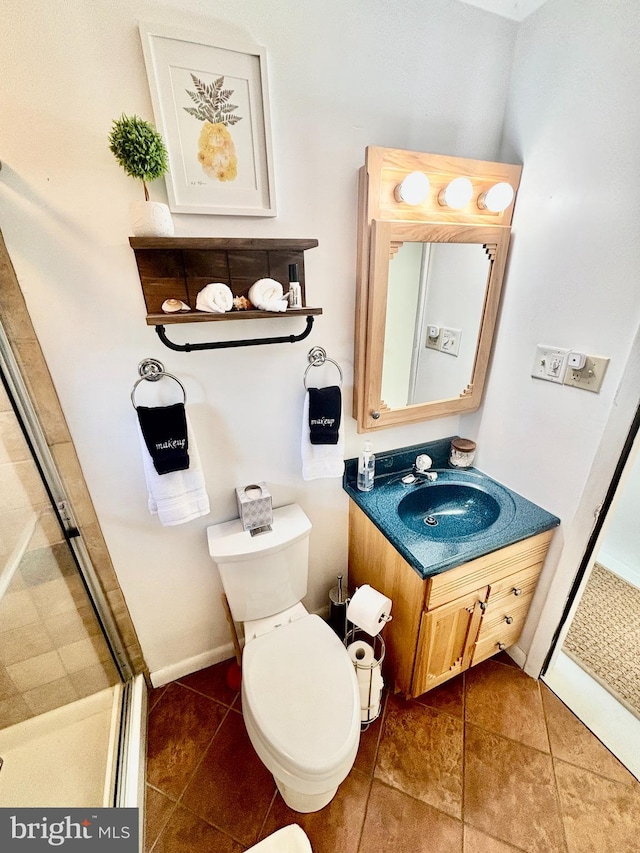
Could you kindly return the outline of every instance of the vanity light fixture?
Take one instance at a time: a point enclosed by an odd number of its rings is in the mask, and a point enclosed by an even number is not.
[[[473,186],[471,180],[466,177],[458,177],[451,181],[438,195],[438,201],[440,205],[448,207],[452,209],[460,209],[466,207],[470,200],[473,194]]]
[[[422,172],[417,171],[409,174],[405,177],[401,183],[396,186],[394,193],[396,201],[405,203],[414,206],[420,204],[428,195],[430,187],[430,182],[428,177]]]
[[[500,213],[506,209],[512,202],[514,197],[514,191],[512,186],[508,183],[504,182],[500,182],[491,187],[489,190],[479,196],[477,204],[480,209],[485,209],[494,213]]]

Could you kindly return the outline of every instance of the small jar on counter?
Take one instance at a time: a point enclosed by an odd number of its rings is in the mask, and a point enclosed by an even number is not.
[[[476,448],[476,443],[472,440],[461,438],[456,438],[451,441],[450,450],[449,463],[452,467],[459,468],[466,468],[472,466],[474,460]]]

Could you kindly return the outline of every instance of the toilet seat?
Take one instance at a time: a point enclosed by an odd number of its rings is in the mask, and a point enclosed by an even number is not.
[[[253,719],[261,745],[281,767],[296,776],[309,779],[330,775],[354,754],[359,739],[360,725],[359,693],[355,671],[343,645],[330,627],[317,615],[309,614],[252,640],[245,647],[243,655],[243,712]]]

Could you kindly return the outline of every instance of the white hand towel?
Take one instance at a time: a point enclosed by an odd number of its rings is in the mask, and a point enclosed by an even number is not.
[[[210,507],[198,450],[189,419],[187,414],[187,434],[188,440],[189,468],[161,475],[156,472],[138,423],[138,430],[141,444],[144,472],[148,493],[148,506],[151,514],[157,514],[162,526],[172,526],[182,524],[209,513]]]
[[[303,479],[307,481],[320,478],[342,477],[344,472],[344,456],[345,446],[343,430],[340,428],[337,445],[314,445],[310,444],[309,421],[309,396],[308,391],[305,395],[303,410],[301,445],[302,459],[302,471]]]
[[[233,294],[229,287],[223,283],[209,283],[197,294],[196,301],[196,309],[202,311],[212,313],[224,313],[231,310],[233,306]]]
[[[270,278],[263,278],[255,282],[251,287],[248,293],[249,300],[254,306],[260,310],[279,312],[284,312],[287,308],[287,301],[283,299],[283,289],[281,284],[275,280]]]

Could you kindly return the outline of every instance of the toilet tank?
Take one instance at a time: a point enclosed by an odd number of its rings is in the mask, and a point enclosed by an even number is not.
[[[234,620],[240,622],[262,618],[278,613],[299,602],[306,595],[308,572],[308,546],[311,523],[299,505],[293,504],[273,510],[272,530],[252,537],[239,520],[207,527],[209,553],[217,566]]]

